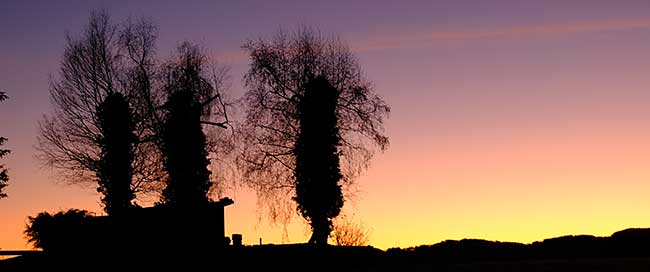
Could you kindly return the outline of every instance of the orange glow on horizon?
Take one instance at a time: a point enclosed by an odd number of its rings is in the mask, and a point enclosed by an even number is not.
[[[324,33],[340,32],[358,57],[364,74],[392,109],[385,128],[391,143],[386,153],[377,153],[366,171],[357,180],[361,190],[358,197],[346,203],[345,209],[370,230],[370,244],[381,249],[432,244],[449,239],[474,238],[528,243],[556,236],[582,234],[609,236],[615,231],[635,227],[650,227],[650,61],[647,57],[650,46],[650,7],[646,1],[580,3],[572,1],[540,1],[523,5],[518,1],[466,5],[461,1],[412,3],[402,10],[381,1],[345,3],[358,9],[327,6],[338,15],[334,21],[330,13],[302,15],[291,9],[304,3],[293,2],[279,13],[252,14],[245,6],[230,7],[240,13],[229,13],[211,1],[203,14],[195,18],[200,30],[177,24],[184,14],[175,10],[155,10],[152,16],[161,19],[161,58],[180,39],[203,39],[211,55],[231,64],[232,98],[241,97],[245,89],[241,80],[248,68],[247,57],[239,50],[243,40],[273,34],[277,25],[306,21],[322,28]],[[16,24],[0,24],[0,30],[7,30],[9,43],[0,43],[0,88],[11,98],[0,103],[0,135],[9,139],[5,147],[13,151],[0,162],[9,168],[8,198],[0,199],[0,250],[29,248],[22,234],[28,216],[71,208],[86,209],[101,215],[99,197],[92,187],[84,189],[55,183],[51,173],[34,158],[38,119],[49,112],[48,75],[56,73],[65,42],[64,30],[79,34],[87,18],[86,10],[74,10],[61,14],[13,6],[1,15],[12,16]],[[254,193],[242,188],[224,194],[236,202],[225,208],[226,234],[241,233],[245,244],[299,242],[308,241],[309,229],[298,216],[286,227],[287,240],[282,227],[261,219]],[[136,0],[113,7],[117,18],[134,11],[153,12]],[[44,25],[38,16],[45,14],[61,20],[41,20],[58,23]],[[246,23],[232,21],[232,14]]]

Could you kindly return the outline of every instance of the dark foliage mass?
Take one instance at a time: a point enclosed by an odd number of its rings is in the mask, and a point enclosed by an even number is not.
[[[9,178],[8,174],[8,170],[4,167],[6,166],[0,164],[0,199],[6,197],[7,197],[7,193],[3,193],[3,189],[8,185]],[[11,150],[5,149],[0,149],[0,158],[1,158],[7,155],[10,151]],[[8,97],[5,92],[0,92],[0,101],[2,101],[8,98]],[[7,140],[7,138],[3,137],[0,136],[0,146],[2,146]]]
[[[300,127],[294,150],[296,161],[295,171],[296,195],[294,199],[302,216],[308,220],[312,229],[312,236],[308,242],[318,244],[326,244],[332,228],[332,218],[338,216],[343,205],[343,196],[339,182],[342,177],[340,172],[338,147],[341,143],[337,123],[337,112],[336,107],[339,95],[338,91],[330,84],[326,78],[319,76],[306,84],[304,94],[299,105],[299,123]]]
[[[190,90],[181,89],[170,95],[167,105],[169,113],[164,124],[162,142],[165,166],[168,173],[167,186],[163,191],[162,200],[166,205],[181,206],[194,206],[207,202],[207,193],[211,185],[209,177],[211,172],[207,168],[209,163],[205,148],[206,142],[200,122],[200,106],[194,99]]]
[[[28,223],[26,227],[25,234],[29,242],[38,248],[49,251],[55,251],[60,250],[70,245],[76,244],[75,241],[97,238],[84,236],[80,231],[88,224],[91,215],[88,211],[73,209],[66,211],[61,211],[54,214],[43,212],[34,217],[28,217]]]
[[[110,93],[100,105],[97,111],[101,131],[103,136],[100,140],[101,151],[97,174],[99,186],[98,190],[102,195],[102,202],[104,205],[104,210],[109,214],[117,214],[131,207],[135,194],[131,188],[132,175],[133,151],[133,147],[138,137],[133,133],[134,127],[132,113],[127,100],[121,93]]]
[[[216,202],[189,210],[181,210],[163,206],[130,209],[116,215],[106,216],[93,216],[86,211],[77,210],[73,209],[52,214],[45,212],[40,213],[36,216],[28,218],[25,235],[34,247],[43,249],[48,254],[76,256],[81,257],[98,258],[119,257],[124,254],[129,257],[148,254],[157,255],[161,254],[182,255],[186,249],[203,249],[218,250],[222,248],[224,232],[223,215],[223,202]]]

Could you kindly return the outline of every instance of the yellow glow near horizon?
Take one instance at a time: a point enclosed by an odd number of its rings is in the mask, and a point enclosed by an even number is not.
[[[361,193],[345,207],[371,231],[371,245],[383,249],[436,243],[448,239],[475,238],[526,243],[564,235],[585,234],[605,236],[628,227],[650,227],[650,63],[647,57],[650,46],[650,23],[647,1],[599,2],[589,6],[573,1],[537,1],[533,9],[516,1],[496,1],[471,7],[461,1],[450,1],[435,9],[422,9],[399,13],[390,5],[376,1],[371,5],[354,2],[363,13],[330,5],[337,13],[353,12],[347,22],[342,16],[333,22],[329,13],[322,18],[333,31],[343,30],[342,38],[348,38],[364,72],[392,109],[386,132],[392,142],[387,151],[376,155],[369,169],[358,178]],[[0,136],[7,137],[12,153],[0,162],[10,168],[9,198],[0,200],[0,249],[20,249],[28,247],[22,233],[27,218],[40,212],[76,208],[101,213],[98,194],[91,188],[86,190],[54,183],[50,173],[34,159],[38,120],[48,111],[48,75],[57,71],[64,44],[63,26],[55,24],[45,32],[41,21],[32,20],[0,29],[11,30],[9,43],[0,42],[0,89],[9,92],[10,100],[0,103]],[[226,234],[241,233],[246,244],[295,242],[306,242],[310,232],[298,216],[287,228],[288,240],[283,238],[283,228],[260,220],[253,192],[240,190],[225,193],[236,202],[226,208]],[[272,34],[268,27],[284,20],[293,23],[303,19],[269,12],[258,16],[270,16],[264,26],[240,25],[239,31],[218,28],[192,29],[164,21],[160,29],[168,48],[176,38],[206,38],[209,49],[235,52],[246,38],[256,38],[258,33]],[[233,98],[245,91],[240,81],[248,67],[240,54],[223,55],[233,59]],[[72,33],[80,32],[88,14],[72,11],[70,24]],[[14,5],[13,20],[35,17],[21,5]],[[366,9],[384,4],[385,10],[365,13]],[[210,21],[233,17],[207,15]],[[164,14],[179,20],[176,10]],[[46,12],[48,16],[62,18],[59,13]],[[401,20],[386,20],[392,16],[402,16]],[[365,15],[366,24],[356,19]],[[35,27],[28,31],[19,27]]]

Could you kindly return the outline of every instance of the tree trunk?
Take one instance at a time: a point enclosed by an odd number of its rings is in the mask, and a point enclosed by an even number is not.
[[[328,238],[331,231],[331,222],[326,218],[320,218],[318,219],[312,219],[312,236],[310,237],[309,244],[320,245],[327,245]]]

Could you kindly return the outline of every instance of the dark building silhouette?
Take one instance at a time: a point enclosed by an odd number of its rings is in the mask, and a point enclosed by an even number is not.
[[[224,208],[234,203],[230,198],[223,198],[219,201],[211,202],[206,205],[189,209],[182,209],[163,206],[130,209],[116,215],[106,216],[79,216],[54,217],[46,218],[47,222],[40,227],[41,244],[48,246],[43,248],[47,254],[58,257],[72,256],[91,259],[102,258],[112,259],[118,261],[125,261],[134,256],[193,256],[197,255],[215,256],[224,250],[225,231]]]

